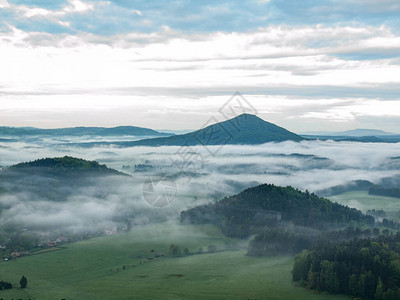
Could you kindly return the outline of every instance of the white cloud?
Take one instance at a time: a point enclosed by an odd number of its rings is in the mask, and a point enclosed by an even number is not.
[[[10,5],[7,0],[0,0],[0,8],[6,8],[10,7]]]
[[[62,26],[67,27],[71,27],[71,26],[70,22],[64,21],[58,21],[57,23],[61,25]]]
[[[142,12],[138,10],[135,9],[131,11],[133,11],[133,12],[140,16],[142,16]]]
[[[83,12],[94,9],[94,4],[93,4],[89,2],[85,2],[78,0],[68,0],[68,1],[70,4],[70,6],[63,7],[65,8],[62,10],[68,13]]]
[[[400,66],[397,58],[355,60],[343,58],[343,53],[358,55],[371,52],[375,55],[389,50],[394,53],[400,48],[400,38],[386,27],[335,27],[313,26],[296,27],[270,26],[251,33],[208,33],[189,36],[168,28],[158,33],[145,34],[137,33],[106,37],[85,34],[73,35],[55,35],[40,33],[27,33],[12,27],[10,32],[0,34],[0,66],[0,85],[1,120],[11,120],[4,114],[14,111],[26,114],[35,111],[35,122],[44,118],[46,107],[53,112],[62,107],[68,112],[83,111],[90,115],[90,109],[101,110],[105,113],[118,103],[121,109],[112,109],[116,115],[132,118],[132,114],[124,112],[125,102],[133,110],[142,112],[142,124],[148,125],[148,111],[157,111],[159,123],[149,127],[166,128],[171,119],[168,115],[200,111],[204,113],[215,111],[219,108],[206,99],[206,95],[223,94],[216,102],[221,106],[228,96],[237,90],[245,94],[268,95],[259,97],[271,101],[269,111],[284,120],[307,119],[354,121],[361,115],[398,116],[395,112],[399,98],[377,108],[380,104],[378,92],[369,96],[375,101],[366,101],[362,95],[357,97],[366,104],[354,107],[347,103],[349,89],[386,91],[400,84]],[[326,97],[331,87],[333,92],[328,98],[346,102],[340,106],[329,106]],[[203,100],[200,110],[185,104],[193,102],[192,97]],[[313,98],[324,92],[316,102],[302,95],[302,90],[307,94],[315,90]],[[183,126],[194,129],[205,117],[190,120],[198,120]],[[288,93],[297,88],[297,102]],[[80,123],[95,119],[81,115]],[[260,100],[258,109],[267,109]],[[66,120],[65,116],[57,116],[57,120]],[[396,97],[396,91],[392,91],[392,97]],[[257,101],[257,96],[248,96]],[[67,26],[71,25],[66,22],[60,25]],[[82,105],[89,108],[82,110]]]
[[[28,18],[45,18],[53,22],[66,26],[67,22],[62,20],[62,18],[70,14],[80,13],[84,13],[88,11],[94,10],[95,4],[91,2],[85,2],[78,0],[68,0],[69,4],[58,10],[52,10],[44,8],[36,7],[31,7],[24,5],[9,4],[7,0],[0,0],[0,8],[5,8],[15,12],[18,15],[23,15]],[[101,6],[107,5],[107,2],[101,2],[97,4]]]
[[[25,16],[29,18],[36,16],[46,16],[51,14],[52,12],[49,10],[41,8],[30,8],[32,9],[26,8]],[[22,8],[22,7],[23,6],[19,7]]]
[[[15,84],[19,85],[35,86],[40,89],[47,85],[58,85],[64,89],[118,87],[181,87],[184,82],[186,87],[225,86],[261,86],[287,84],[316,86],[320,85],[351,86],[365,86],[373,84],[394,83],[399,81],[400,66],[391,60],[348,60],[332,57],[331,54],[351,51],[342,47],[309,48],[301,44],[305,40],[316,38],[321,35],[320,28],[305,28],[301,30],[293,30],[272,27],[252,34],[224,33],[206,35],[196,39],[180,38],[174,36],[164,42],[162,40],[124,48],[106,46],[99,44],[89,44],[84,40],[92,37],[65,36],[60,40],[55,39],[58,47],[50,46],[29,49],[30,43],[43,38],[51,40],[52,36],[21,32],[14,28],[12,35],[3,38],[2,48],[5,53],[9,53],[15,60],[10,60],[7,55],[3,56],[1,78],[11,86]],[[352,36],[353,44],[360,46],[359,52],[371,47],[400,48],[400,39],[396,37],[378,38],[373,34],[382,34],[381,30],[376,30],[366,39],[356,40],[356,35]],[[340,32],[351,32],[355,30],[339,28],[340,29],[323,29],[326,35],[335,37]],[[140,39],[141,35],[127,35],[126,39]],[[26,48],[15,48],[15,44],[25,44]],[[16,75],[10,79],[10,71]],[[71,44],[72,48],[62,48]],[[146,36],[151,40],[154,36]]]

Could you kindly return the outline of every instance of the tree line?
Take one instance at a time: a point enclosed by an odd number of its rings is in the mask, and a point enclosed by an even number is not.
[[[313,232],[309,231],[297,232],[288,228],[280,227],[267,228],[262,232],[254,236],[254,238],[249,242],[247,255],[254,256],[262,256],[288,254],[296,254],[305,249],[310,249],[316,244],[324,242],[339,242],[356,238],[371,238],[380,236],[382,234],[386,235],[390,233],[387,228],[380,228],[376,227],[372,229],[368,228],[362,229],[358,227],[352,227],[350,226],[344,229],[324,232]]]
[[[315,246],[310,250],[304,250],[295,257],[295,261],[293,269],[293,280],[298,282],[303,286],[321,291],[326,291],[332,293],[342,293],[365,299],[400,299],[400,233],[393,234],[387,233],[388,234],[373,238],[356,239],[349,241],[343,241],[337,244],[329,242],[322,242]]]
[[[376,195],[385,196],[389,197],[400,198],[400,189],[398,188],[387,188],[377,185],[373,185],[369,190],[368,194],[369,193],[371,195]]]

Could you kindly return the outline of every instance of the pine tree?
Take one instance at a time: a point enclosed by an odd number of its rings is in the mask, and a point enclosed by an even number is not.
[[[380,300],[384,299],[383,298],[384,291],[385,291],[383,283],[380,277],[378,280],[378,283],[376,289],[375,295],[375,299]]]

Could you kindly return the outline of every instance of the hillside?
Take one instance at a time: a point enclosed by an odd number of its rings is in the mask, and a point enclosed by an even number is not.
[[[340,194],[351,191],[367,191],[374,185],[372,182],[365,180],[354,180],[356,181],[352,181],[345,184],[333,186],[322,190],[319,190],[315,192],[318,196],[323,197],[327,197]]]
[[[301,141],[303,138],[281,127],[265,121],[255,115],[243,114],[242,115],[226,121],[209,126],[191,133],[162,138],[148,139],[132,142],[131,144],[136,146],[141,145],[151,146],[172,145],[186,145],[190,146],[197,145],[213,145],[236,144],[260,144],[268,142],[279,142],[288,140],[295,141]]]
[[[142,146],[184,146],[207,145],[222,145],[229,144],[233,145],[244,144],[250,145],[261,144],[268,142],[297,141],[305,140],[301,137],[283,128],[263,120],[255,115],[247,114],[242,115],[223,122],[217,123],[196,131],[185,134],[171,136],[167,137],[151,138],[137,141],[119,142],[98,142],[73,144],[85,147],[89,147],[97,145],[107,145],[111,144],[123,147]]]
[[[29,175],[38,174],[52,176],[77,176],[81,177],[89,175],[93,176],[94,175],[98,176],[107,175],[127,175],[125,174],[113,169],[108,168],[106,165],[102,165],[95,161],[90,161],[69,156],[63,156],[65,157],[48,158],[40,159],[29,162],[25,162],[6,168],[0,175],[9,175],[17,171],[20,175],[24,172]]]
[[[13,166],[7,167],[0,171],[0,193],[7,193],[14,194],[22,192],[31,194],[30,199],[57,201],[64,201],[80,187],[91,186],[101,177],[110,176],[128,176],[128,175],[110,168],[95,161],[89,161],[68,156],[63,157],[39,159],[34,161],[21,163]]]
[[[382,179],[382,184],[375,184],[369,181],[365,180],[357,180],[349,182],[345,184],[335,186],[325,189],[314,192],[319,196],[326,197],[333,196],[348,192],[355,191],[368,191],[368,195],[377,195],[391,197],[396,198],[400,198],[400,189],[396,186],[398,186],[398,178],[394,177]]]
[[[151,129],[139,127],[131,126],[120,126],[111,128],[99,127],[75,127],[69,128],[47,129],[42,129],[31,127],[0,127],[0,136],[31,136],[42,135],[51,136],[55,135],[62,136],[83,136],[87,135],[94,136],[119,136],[123,135],[136,136],[170,136],[171,134],[164,133],[156,131]]]
[[[317,230],[327,230],[340,227],[348,224],[352,222],[363,224],[374,224],[374,217],[363,215],[359,210],[335,203],[307,192],[302,192],[291,187],[282,187],[266,184],[247,189],[237,195],[226,198],[214,204],[210,204],[197,207],[181,212],[181,223],[188,223],[199,224],[210,223],[219,226],[227,236],[246,237],[261,232],[267,226],[282,226],[278,224],[291,223],[295,225]]]

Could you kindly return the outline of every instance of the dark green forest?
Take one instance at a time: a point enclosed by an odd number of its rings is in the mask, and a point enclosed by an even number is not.
[[[377,237],[382,234],[388,234],[390,230],[382,226],[381,228],[376,227],[372,229],[370,228],[361,229],[360,227],[354,227],[350,226],[344,229],[325,232],[295,232],[289,228],[275,227],[266,228],[250,240],[247,254],[251,256],[263,256],[287,254],[292,255],[299,253],[305,249],[309,249],[318,243],[327,242],[338,242],[347,240],[351,240],[355,238],[368,238]]]
[[[400,299],[400,233],[392,234],[388,233],[375,238],[354,239],[350,241],[343,241],[337,244],[330,242],[319,243],[310,250],[305,250],[296,256],[293,271],[293,280],[308,288],[334,293],[344,293],[356,297],[360,297],[364,299]]]
[[[398,186],[398,177],[384,179],[381,184],[375,184],[369,181],[365,180],[357,180],[344,184],[335,186],[322,190],[315,192],[320,196],[324,197],[341,194],[346,192],[357,191],[368,191],[368,195],[374,195],[385,196],[389,197],[400,198],[400,189],[396,186]]]
[[[99,177],[110,176],[130,176],[108,167],[95,161],[91,161],[67,156],[63,157],[49,158],[40,159],[30,162],[21,163],[6,168],[0,171],[0,193],[6,193],[13,194],[23,192],[29,192],[32,200],[45,198],[51,201],[66,201],[69,195],[78,188],[95,184]]]
[[[385,196],[389,197],[400,198],[400,189],[398,188],[387,188],[377,185],[373,185],[369,190],[369,194],[372,195],[376,195]]]
[[[325,231],[344,227],[352,223],[360,225],[372,226],[376,223],[374,217],[362,214],[362,212],[356,209],[334,203],[327,199],[319,197],[312,193],[300,191],[291,187],[281,187],[270,184],[265,184],[247,189],[237,195],[225,198],[213,204],[204,205],[181,212],[181,222],[198,224],[211,223],[220,227],[226,236],[244,238],[262,232],[266,226],[285,226],[289,223],[299,227],[309,228],[319,231]]]
[[[64,177],[79,176],[83,177],[89,175],[127,175],[118,171],[117,171],[95,161],[90,161],[69,156],[62,157],[38,159],[34,161],[21,163],[17,164],[5,169],[0,175],[3,176],[12,175],[12,171],[27,171],[27,174],[32,175],[39,175],[43,174],[47,176],[57,176]]]

